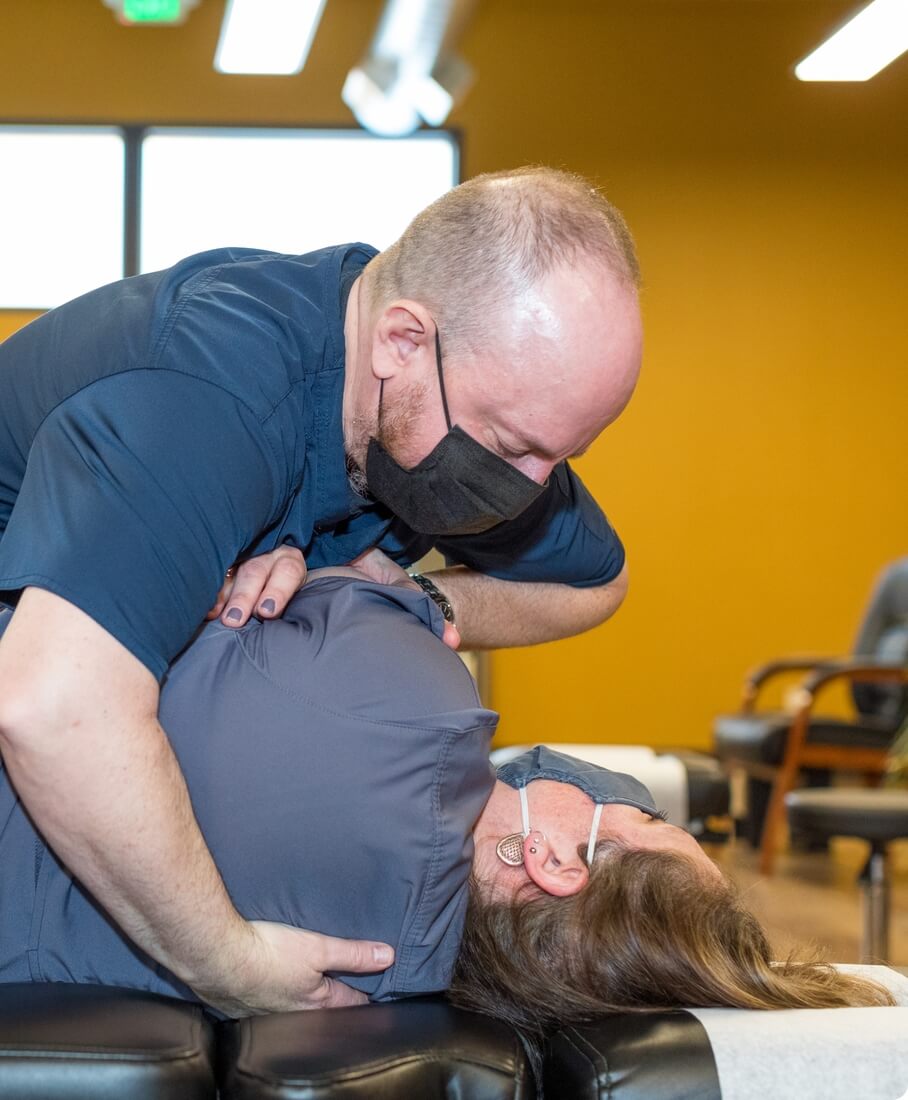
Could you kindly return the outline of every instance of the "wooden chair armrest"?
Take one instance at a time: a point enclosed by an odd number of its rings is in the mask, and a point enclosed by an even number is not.
[[[796,672],[810,672],[826,665],[840,663],[840,658],[804,655],[777,659],[756,667],[747,674],[744,684],[742,695],[741,710],[748,713],[753,711],[761,688],[771,679],[781,674]]]
[[[812,674],[806,677],[799,690],[804,693],[804,697],[799,699],[799,706],[810,709],[819,693],[820,689],[837,680],[873,682],[899,682],[908,683],[908,665],[886,663],[864,658],[856,658],[848,660],[831,661],[817,667]]]

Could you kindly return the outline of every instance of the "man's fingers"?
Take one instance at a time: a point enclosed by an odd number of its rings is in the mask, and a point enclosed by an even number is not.
[[[353,560],[350,564],[366,574],[375,582],[389,585],[400,584],[417,587],[405,570],[377,548],[373,548]]]
[[[303,555],[297,548],[283,547],[273,553],[273,561],[269,577],[259,599],[256,611],[260,615],[269,619],[281,615],[289,602],[306,581],[307,568]]]
[[[232,590],[234,582],[234,577],[232,574],[226,577],[214,605],[205,617],[207,621],[217,619],[223,610],[226,604]]]
[[[453,650],[457,650],[461,643],[461,636],[455,624],[446,621],[444,627],[443,640],[446,645]]]
[[[326,999],[322,1002],[321,1007],[332,1008],[355,1006],[368,1003],[368,997],[363,993],[346,985],[337,979],[325,978],[328,989]]]
[[[377,973],[386,969],[394,962],[394,950],[387,944],[374,941],[348,940],[324,935],[320,935],[318,970],[324,972],[328,971],[356,973]]]
[[[247,622],[257,603],[270,574],[269,554],[262,557],[251,559],[238,567],[225,609],[221,613],[221,620],[226,626],[239,627]]]
[[[304,583],[306,575],[306,565],[302,553],[294,547],[280,547],[269,553],[250,559],[237,567],[232,587],[220,611],[220,619],[226,626],[239,627],[245,624],[254,612],[264,618],[280,617],[289,601]]]

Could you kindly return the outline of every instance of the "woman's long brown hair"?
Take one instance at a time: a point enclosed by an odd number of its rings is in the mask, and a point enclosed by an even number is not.
[[[876,983],[844,974],[818,959],[774,963],[766,936],[755,917],[742,905],[734,887],[723,878],[706,876],[688,858],[676,853],[629,849],[606,843],[596,854],[587,887],[570,898],[553,897],[531,889],[511,902],[484,899],[481,887],[474,881],[462,945],[450,994],[454,1003],[509,1022],[536,1040],[559,1027],[584,1022],[609,1011],[649,1011],[672,1008],[718,1006],[763,1009],[893,1005],[891,994]]]

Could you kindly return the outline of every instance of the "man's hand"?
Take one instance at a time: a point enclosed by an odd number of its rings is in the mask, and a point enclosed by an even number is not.
[[[373,548],[353,560],[350,564],[366,574],[378,583],[408,587],[420,592],[424,591],[409,576],[405,570],[377,548]],[[457,625],[446,621],[444,629],[443,642],[455,651],[460,646],[461,638]]]
[[[307,567],[301,551],[293,547],[281,546],[271,552],[252,558],[229,570],[215,604],[206,617],[209,621],[219,617],[225,626],[242,627],[253,613],[264,619],[279,618],[290,600],[305,582]]]
[[[342,1007],[367,1003],[367,995],[325,975],[326,970],[356,973],[375,973],[385,970],[393,961],[393,951],[387,944],[340,939],[276,923],[256,921],[247,925],[250,934],[248,955],[228,977],[229,985],[222,990],[194,987],[203,1000],[232,1017],[306,1009]]]

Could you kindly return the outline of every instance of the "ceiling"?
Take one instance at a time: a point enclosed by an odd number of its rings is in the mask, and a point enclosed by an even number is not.
[[[481,152],[480,162],[525,160],[537,137],[541,154],[551,161],[589,141],[640,158],[810,156],[904,160],[908,151],[908,54],[866,84],[801,84],[791,74],[792,66],[860,5],[849,0],[525,0],[482,0],[459,49],[477,70],[477,84],[450,119]],[[211,63],[223,8],[222,0],[203,0],[181,28],[121,27],[99,0],[5,0],[0,7],[0,117],[10,120],[222,121],[350,124],[353,120],[339,98],[344,76],[366,49],[382,6],[380,0],[329,0],[304,73],[291,77],[227,76],[213,72]]]

